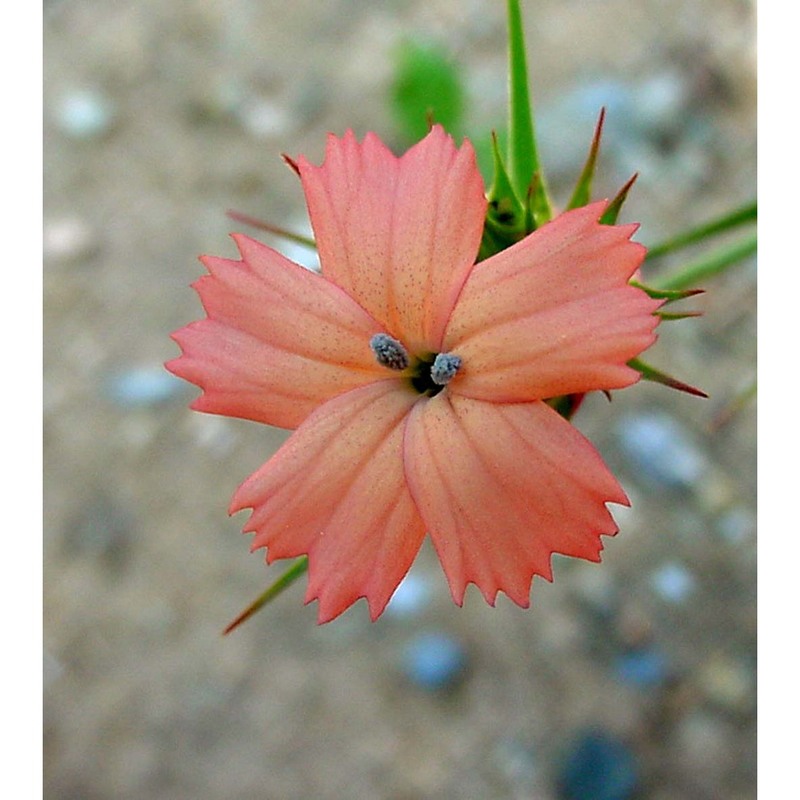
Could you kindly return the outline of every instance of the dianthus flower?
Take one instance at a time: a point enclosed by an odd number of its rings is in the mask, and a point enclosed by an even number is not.
[[[438,126],[399,159],[374,135],[329,137],[323,165],[297,160],[320,258],[321,275],[308,270],[245,235],[233,235],[242,260],[203,256],[209,274],[194,283],[208,316],[173,334],[184,354],[167,364],[171,371],[203,388],[193,408],[294,429],[284,446],[236,490],[229,512],[253,509],[244,531],[255,533],[252,549],[267,548],[267,561],[309,555],[307,602],[317,599],[319,622],[329,621],[364,596],[373,620],[380,615],[419,551],[427,531],[440,558],[454,601],[461,605],[467,585],[474,582],[491,605],[500,591],[527,608],[533,575],[552,580],[552,553],[600,561],[601,537],[618,531],[605,503],[628,504],[627,497],[592,445],[545,401],[558,396],[626,387],[641,376],[626,363],[654,343],[658,302],[627,283],[644,258],[645,248],[629,240],[637,226],[601,226],[602,202],[566,212],[510,248],[476,264],[486,210],[484,188],[469,141],[459,147]]]

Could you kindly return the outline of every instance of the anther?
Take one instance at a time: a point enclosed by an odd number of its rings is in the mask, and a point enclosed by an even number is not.
[[[406,369],[409,365],[410,361],[407,351],[401,343],[387,334],[383,333],[378,333],[373,336],[370,341],[370,346],[378,363],[390,369],[401,371]]]
[[[462,362],[460,357],[456,355],[447,353],[439,353],[430,368],[431,381],[438,386],[443,386],[449,383],[456,374],[460,367]]]

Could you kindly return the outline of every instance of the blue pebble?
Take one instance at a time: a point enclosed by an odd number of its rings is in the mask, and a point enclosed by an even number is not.
[[[700,480],[706,469],[706,459],[690,438],[686,431],[675,419],[664,413],[653,413],[628,417],[619,424],[617,431],[618,439],[622,452],[636,473],[652,483],[672,489],[689,489]]]
[[[162,366],[132,369],[115,375],[108,380],[106,388],[107,394],[111,400],[121,407],[130,409],[148,407],[159,405],[181,396],[186,391],[186,384],[181,380],[167,371]]]
[[[464,677],[467,665],[467,653],[462,644],[453,637],[439,633],[418,634],[406,647],[403,658],[404,673],[414,685],[433,691],[452,688]]]
[[[668,676],[668,665],[666,659],[660,651],[654,648],[638,648],[618,655],[615,664],[615,672],[621,682],[643,688],[654,688],[663,684]]]
[[[635,756],[625,743],[605,731],[592,730],[585,733],[573,744],[562,766],[559,776],[558,787],[560,800],[628,800],[634,796],[639,784],[639,769]]]
[[[693,592],[695,588],[695,579],[692,573],[681,564],[677,562],[667,562],[657,569],[651,576],[650,582],[653,589],[663,600],[676,605],[685,601]]]
[[[103,97],[91,91],[85,90],[71,93],[63,99],[58,110],[58,123],[63,131],[74,138],[85,139],[97,137],[107,132],[111,125],[113,117],[112,109]]]

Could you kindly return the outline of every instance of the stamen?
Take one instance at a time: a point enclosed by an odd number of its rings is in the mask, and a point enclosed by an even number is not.
[[[456,374],[461,365],[462,361],[460,357],[456,355],[447,353],[439,353],[436,357],[430,369],[431,380],[438,386],[443,386],[449,383]]]
[[[370,346],[379,364],[390,369],[401,371],[408,367],[410,362],[408,353],[401,343],[387,334],[383,333],[378,333],[373,336],[370,341]]]

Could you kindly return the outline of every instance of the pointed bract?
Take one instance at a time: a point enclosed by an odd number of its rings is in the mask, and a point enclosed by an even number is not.
[[[605,116],[605,108],[602,108],[597,123],[587,159],[566,209],[572,209],[587,205],[591,198],[591,188],[597,161]]]

